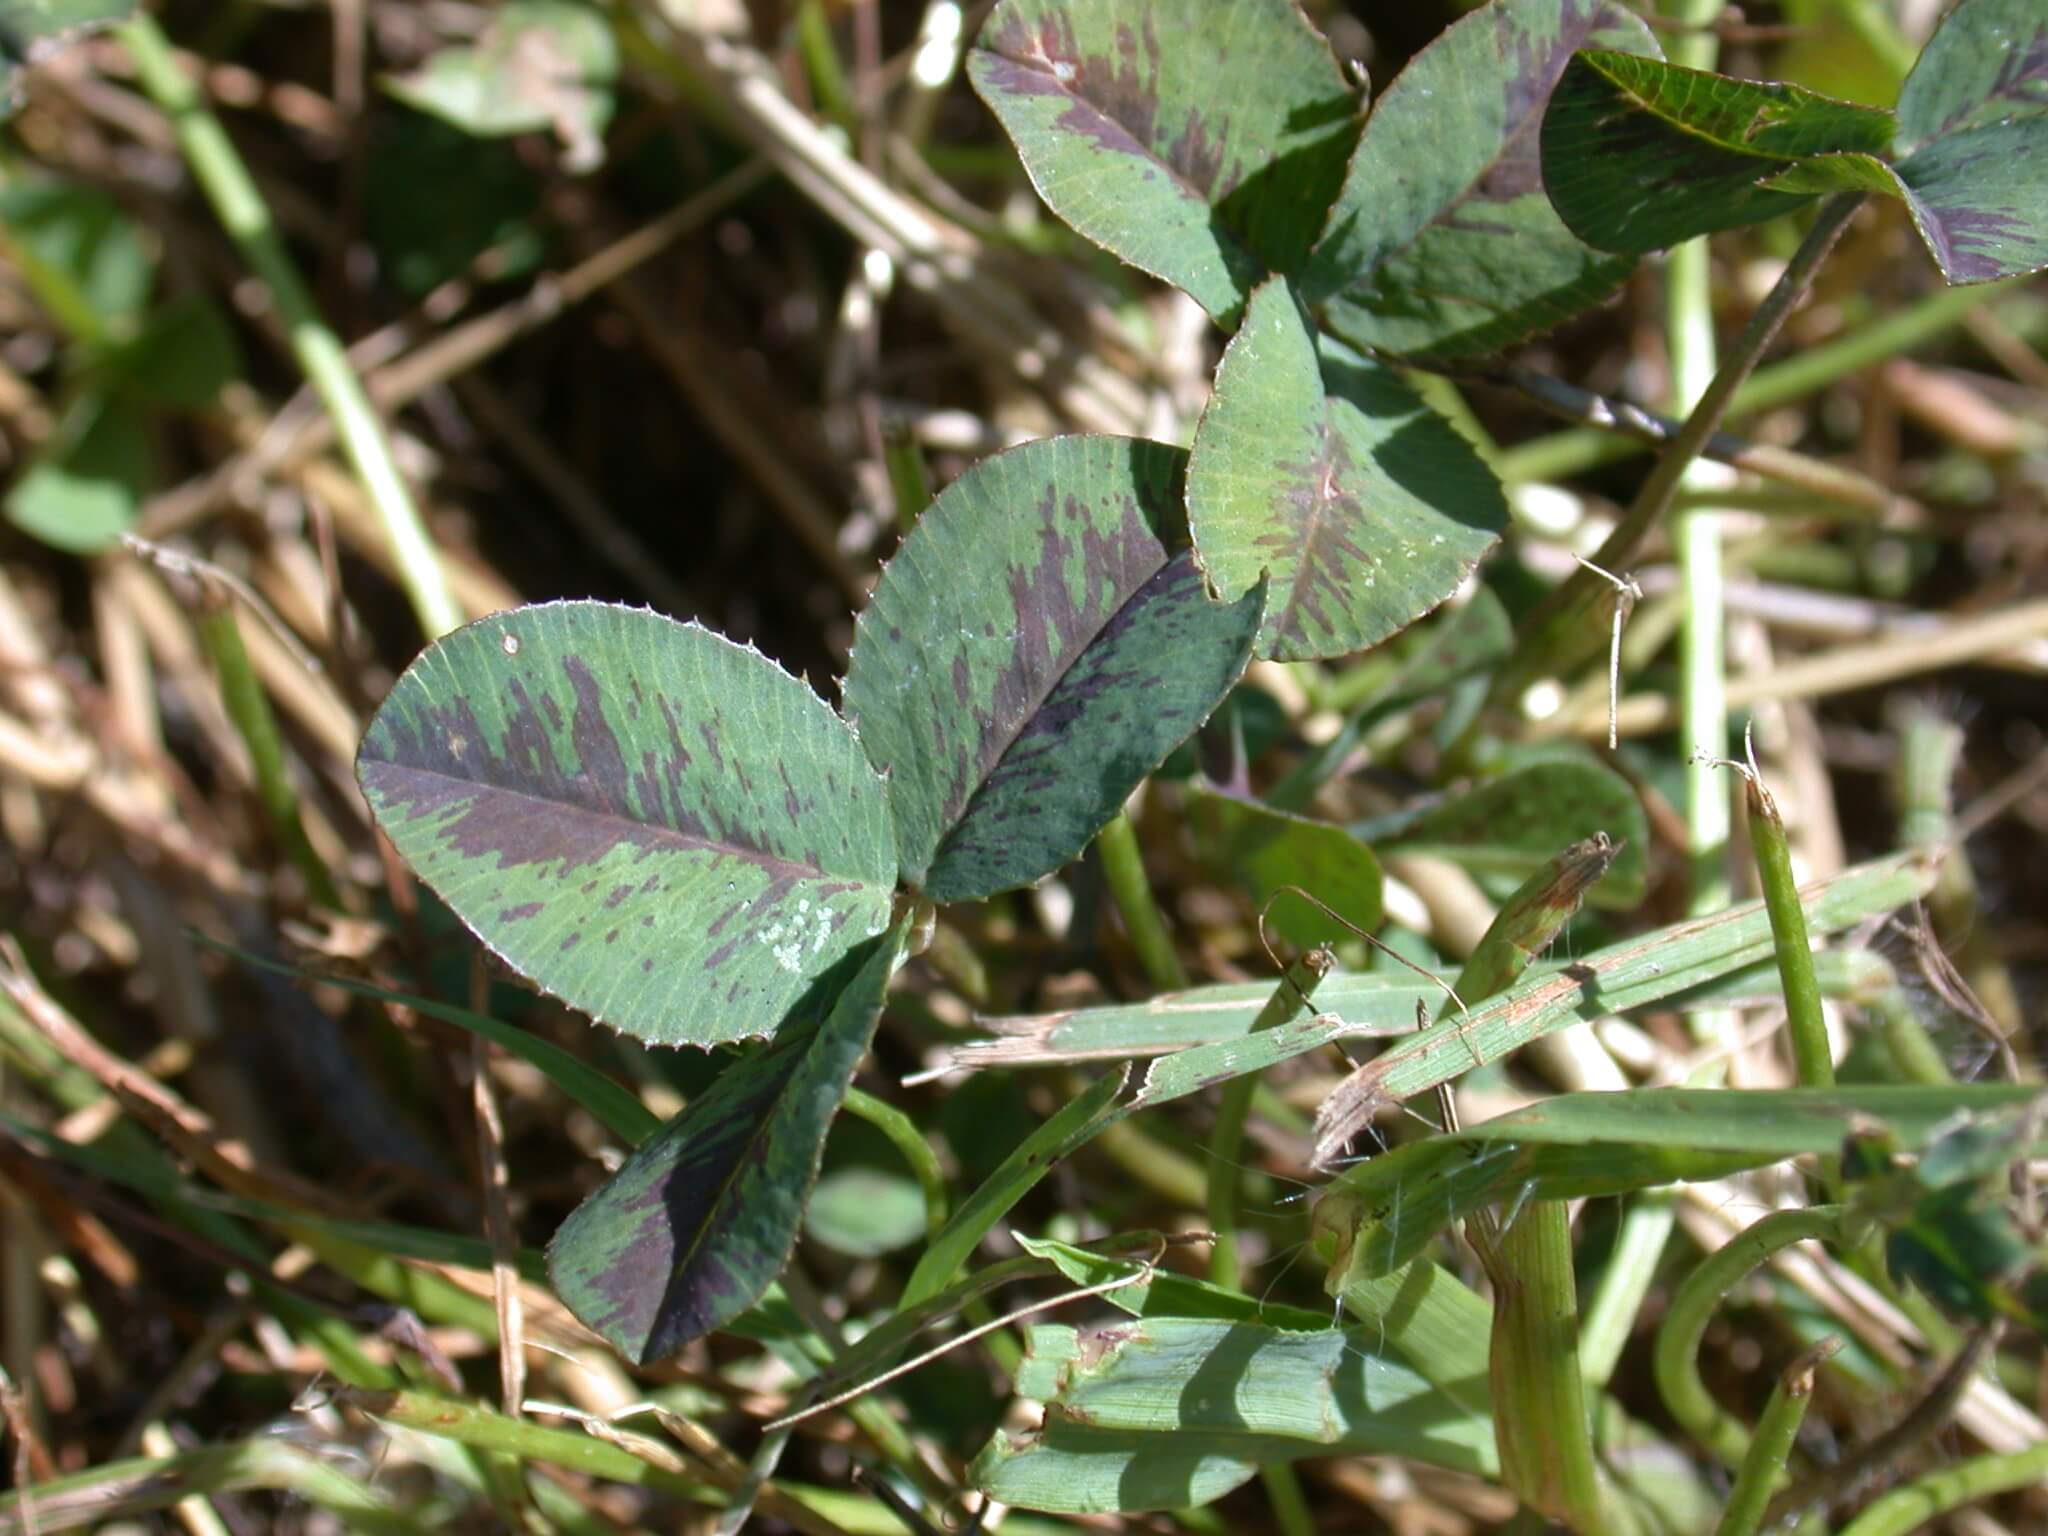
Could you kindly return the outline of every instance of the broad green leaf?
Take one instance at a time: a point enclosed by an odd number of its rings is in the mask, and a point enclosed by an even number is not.
[[[73,340],[91,343],[118,342],[134,334],[140,324],[152,280],[151,262],[139,228],[108,195],[93,186],[56,177],[10,175],[0,185],[0,246],[38,301]]]
[[[1592,250],[1565,227],[1545,195],[1538,140],[1545,104],[1574,51],[1602,47],[1657,57],[1660,49],[1645,24],[1618,0],[1495,0],[1455,23],[1416,56],[1385,91],[1364,131],[1306,276],[1305,288],[1327,327],[1355,346],[1416,357],[1451,357],[1496,351],[1566,320],[1611,293],[1631,269],[1631,261]]]
[[[1159,444],[1115,437],[1062,437],[1035,442],[982,460],[939,496],[886,567],[858,627],[843,692],[868,758],[887,777],[902,876],[938,902],[971,900],[1040,880],[1080,853],[1141,780],[1209,716],[1244,671],[1262,618],[1263,588],[1228,604],[1209,601],[1190,552],[1176,546],[1183,453]]]
[[[1381,920],[1382,875],[1373,851],[1342,827],[1279,811],[1208,788],[1190,785],[1186,798],[1190,821],[1205,860],[1246,888],[1255,909],[1265,915],[1267,929],[1303,950],[1349,937],[1352,931],[1300,896],[1280,893],[1287,885],[1305,889],[1358,929],[1373,932]]]
[[[1348,1267],[1353,1274],[1382,1275],[1415,1257],[1435,1233],[1485,1205],[1620,1194],[1670,1183],[1713,1179],[1803,1154],[1836,1154],[1857,1115],[1881,1120],[1909,1150],[1923,1145],[1957,1112],[2022,1104],[2040,1092],[2031,1085],[1986,1084],[1939,1086],[1869,1085],[1822,1090],[1753,1090],[1650,1089],[1561,1095],[1452,1135],[1434,1136],[1355,1165],[1335,1179],[1324,1197],[1355,1204],[1356,1229]]]
[[[1261,277],[1298,270],[1338,189],[1356,135],[1359,104],[1323,41],[1292,0],[1003,0],[991,14],[968,58],[969,77],[1011,137],[1040,196],[1067,224],[1131,264],[1182,288],[1219,321],[1229,322]]]
[[[803,1214],[805,1236],[841,1254],[857,1258],[876,1258],[909,1246],[925,1234],[925,1205],[922,1191],[913,1179],[870,1168],[852,1167],[827,1174],[818,1180]]]
[[[1892,113],[1819,95],[1798,86],[1743,80],[1613,51],[1591,50],[1575,56],[1552,97],[1541,135],[1544,173],[1551,200],[1572,231],[1598,249],[1633,254],[1669,247],[1696,236],[1759,221],[1799,208],[1814,193],[1836,189],[1890,190],[1889,178],[1876,158],[1886,153],[1895,128]],[[1777,191],[1767,183],[1793,168],[1803,174]]]
[[[509,282],[533,275],[550,256],[550,229],[542,213],[543,177],[515,143],[474,137],[424,113],[401,109],[370,113],[364,187],[363,231],[391,285],[407,299],[420,299],[444,282],[473,271],[472,264],[488,249],[491,268]]]
[[[17,105],[22,66],[39,64],[87,32],[121,21],[133,14],[137,0],[0,0],[0,115]]]
[[[1965,0],[1943,22],[1921,55],[1900,94],[1897,176],[1920,232],[1950,282],[1976,282],[2048,267],[2048,13],[2034,0]]]
[[[1909,154],[1936,138],[2000,123],[2048,115],[2048,11],[2035,0],[1964,0],[1949,13],[1926,46],[1898,96],[1898,153]]]
[[[192,295],[169,302],[148,315],[140,334],[103,364],[117,385],[154,405],[195,410],[211,405],[220,388],[241,374],[241,354],[233,332],[218,306],[203,296]]]
[[[569,0],[514,0],[493,12],[490,23],[475,45],[441,47],[415,72],[386,79],[386,88],[399,99],[479,138],[552,130],[565,148],[570,169],[590,170],[603,161],[602,134],[611,117],[619,59],[610,24],[599,9]]]
[[[402,675],[373,720],[358,755],[358,777],[378,822],[403,856],[487,945],[540,987],[622,1031],[653,1042],[707,1044],[768,1034],[818,975],[887,924],[896,873],[886,793],[845,724],[811,691],[755,652],[652,613],[589,601],[527,607],[480,621],[439,640]]]
[[[1154,1317],[1085,1332],[1050,1324],[1032,1328],[1018,1391],[1047,1402],[1045,1427],[1035,1434],[999,1435],[974,1464],[975,1483],[1003,1503],[1073,1513],[1190,1507],[1216,1498],[1249,1478],[1258,1467],[1318,1455],[1397,1455],[1486,1477],[1496,1472],[1491,1420],[1458,1407],[1414,1371],[1383,1356],[1373,1328],[1298,1332],[1202,1318]]]
[[[119,392],[94,387],[77,396],[54,435],[6,494],[5,510],[14,525],[58,549],[90,555],[112,547],[134,524],[151,477],[151,443],[141,408]]]
[[[1907,1277],[1951,1312],[1986,1322],[2008,1316],[2048,1334],[2048,1277],[2037,1237],[2026,1234],[2011,1199],[2011,1170],[2040,1139],[2043,1102],[2039,1097],[1999,1112],[1952,1117],[1913,1159],[1902,1137],[1890,1127],[1859,1126],[1844,1145],[1842,1164],[1855,1207],[1888,1226],[1887,1258],[1892,1274]]]
[[[2048,267],[2048,117],[2038,115],[1942,135],[1894,167],[1918,231],[1949,282],[1958,284],[1984,282],[2031,273]]]
[[[1562,844],[1605,831],[1621,848],[1606,876],[1587,897],[1594,907],[1625,910],[1639,906],[1647,889],[1647,818],[1634,791],[1620,775],[1595,762],[1561,760],[1533,763],[1440,801],[1397,826],[1368,822],[1352,829],[1388,853],[1426,854],[1450,860],[1477,874],[1520,880],[1540,869]]]
[[[1578,56],[1564,75],[1543,128],[1546,173],[1557,211],[1577,234],[1600,249],[1637,253],[1790,211],[1813,195],[1845,189],[1903,197],[1927,247],[1950,283],[1968,283],[2019,275],[2048,266],[2048,19],[2032,0],[1970,0],[1952,13],[1918,61],[1902,92],[1898,115],[1826,98],[1798,87],[1735,79],[1595,50]]]
[[[989,1230],[1057,1164],[1119,1116],[1115,1104],[1129,1074],[1122,1070],[1100,1077],[1073,1098],[1009,1154],[1002,1163],[953,1214],[916,1265],[899,1302],[899,1311],[916,1307],[946,1287]]]
[[[1224,598],[1235,599],[1269,578],[1271,582],[1261,653],[1287,661],[1342,656],[1380,643],[1447,600],[1497,540],[1507,512],[1500,485],[1466,442],[1389,370],[1325,338],[1320,349],[1285,278],[1273,278],[1255,291],[1217,372],[1214,394],[1197,430],[1186,476],[1189,522],[1202,570]]]
[[[817,1173],[827,1131],[874,1030],[907,931],[901,924],[850,953],[814,983],[769,1044],[727,1070],[574,1211],[557,1232],[547,1254],[556,1293],[575,1315],[629,1359],[642,1365],[669,1356],[690,1341],[726,1325],[754,1304],[774,1281],[794,1243],[807,1195]]]

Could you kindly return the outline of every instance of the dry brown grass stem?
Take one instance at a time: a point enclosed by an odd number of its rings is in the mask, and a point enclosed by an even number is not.
[[[1851,645],[1786,662],[1769,672],[1733,678],[1727,688],[1727,706],[1732,712],[1773,700],[1813,698],[1896,681],[2017,651],[2048,635],[2048,600],[2034,600],[1970,618],[1949,621],[1931,632]],[[1672,699],[1638,694],[1621,702],[1617,717],[1618,731],[1627,736],[1648,735],[1671,728],[1678,716]],[[1540,735],[1600,735],[1607,729],[1606,718],[1586,710],[1568,718],[1554,717],[1544,725]]]

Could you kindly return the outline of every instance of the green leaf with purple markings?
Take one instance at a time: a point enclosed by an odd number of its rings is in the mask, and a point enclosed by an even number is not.
[[[1889,111],[1830,98],[1794,85],[1743,80],[1617,52],[1587,51],[1573,58],[1551,100],[1542,133],[1544,177],[1557,212],[1576,234],[1601,250],[1637,254],[1794,211],[1819,192],[1894,189],[1880,158],[1892,141],[1895,120]]]
[[[1939,137],[2048,114],[2048,11],[2036,0],[1966,0],[1952,11],[1931,38],[1901,90],[1897,106],[1899,124],[1898,153],[1908,155]]]
[[[821,973],[887,924],[896,872],[887,794],[848,727],[810,689],[752,650],[647,611],[570,601],[500,613],[443,637],[408,668],[377,713],[359,751],[358,776],[377,821],[409,864],[497,954],[542,988],[616,1028],[650,1042],[707,1044],[767,1034]]]
[[[729,1068],[576,1209],[558,1230],[548,1252],[549,1275],[556,1292],[576,1317],[638,1365],[666,1358],[691,1341],[728,1324],[755,1303],[779,1274],[795,1241],[806,1198],[816,1178],[827,1131],[873,1034],[907,929],[900,924],[854,949],[816,979],[784,1020],[773,1042]]]
[[[1630,260],[1593,250],[1564,226],[1545,195],[1538,140],[1545,104],[1574,51],[1602,47],[1657,57],[1661,53],[1646,25],[1618,0],[1495,0],[1454,24],[1414,57],[1383,94],[1361,137],[1336,205],[1307,270],[1303,286],[1326,327],[1356,346],[1393,354],[1438,358],[1494,352],[1566,320],[1612,293],[1631,268]]]
[[[1346,940],[1354,928],[1372,932],[1379,927],[1382,908],[1383,876],[1372,850],[1341,826],[1293,814],[1201,786],[1188,787],[1188,817],[1206,863],[1246,889],[1255,909],[1265,915],[1265,928],[1302,949]],[[1290,886],[1310,893],[1337,915],[1333,917],[1298,894],[1284,892]]]
[[[990,15],[967,62],[971,79],[1013,140],[1037,191],[1062,220],[1129,263],[1179,287],[1225,324],[1263,275],[1298,270],[1338,189],[1357,131],[1360,100],[1294,0],[1003,0]]]
[[[1266,592],[1258,585],[1227,604],[1212,601],[1180,533],[1184,452],[1161,444],[1118,437],[1070,436],[1030,443],[975,464],[936,499],[885,569],[857,629],[843,695],[872,764],[887,775],[902,876],[937,901],[966,901],[1036,882],[1079,854],[1142,779],[1209,716],[1244,671],[1261,624]]]
[[[1599,248],[1633,254],[1789,212],[1819,193],[1862,190],[1902,198],[1947,280],[1961,284],[2020,275],[2048,266],[2048,15],[2035,0],[1966,0],[1942,25],[1905,82],[1896,114],[1823,97],[1795,86],[1741,80],[1598,51],[1576,57],[1554,96],[1543,134],[1545,172],[1558,212],[1576,233]]]
[[[2048,267],[2048,11],[2036,0],[1964,0],[1939,27],[1907,80],[1898,103],[1900,159],[1895,168],[1916,224],[1948,280],[1959,284],[2015,275]]]
[[[1196,433],[1188,470],[1187,508],[1198,561],[1217,592],[1235,599],[1270,575],[1270,596],[1260,652],[1286,661],[1343,656],[1386,640],[1448,599],[1497,540],[1506,515],[1501,486],[1465,440],[1388,369],[1310,331],[1286,279],[1273,278],[1256,291],[1218,369],[1213,396]]]

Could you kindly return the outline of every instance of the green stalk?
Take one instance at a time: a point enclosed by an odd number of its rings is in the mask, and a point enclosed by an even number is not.
[[[1721,518],[1713,509],[1690,507],[1672,512],[1674,549],[1680,574],[1679,618],[1681,755],[1687,765],[1684,810],[1687,831],[1688,915],[1697,916],[1726,907],[1731,896],[1724,858],[1730,831],[1727,796],[1717,777],[1697,759],[1726,756],[1725,569]],[[1656,1273],[1676,1220],[1676,1198],[1667,1190],[1632,1200],[1621,1223],[1613,1256],[1593,1292],[1582,1337],[1581,1365],[1590,1380],[1602,1386],[1610,1379]],[[1714,388],[1718,368],[1709,241],[1700,237],[1671,251],[1665,273],[1665,328],[1671,367],[1672,410],[1690,421]],[[1667,44],[1672,63],[1710,71],[1717,61],[1718,39],[1708,26],[1723,9],[1722,0],[1678,0],[1666,8],[1675,19],[1696,28]],[[1701,462],[1686,466],[1674,490],[1679,497],[1710,490],[1721,476]],[[1720,1037],[1736,1022],[1727,1010],[1713,1010],[1690,1020],[1696,1038]]]
[[[1807,1240],[1841,1240],[1847,1212],[1841,1206],[1820,1206],[1770,1213],[1714,1253],[1704,1258],[1677,1290],[1657,1338],[1653,1356],[1653,1373],[1665,1406],[1682,1427],[1726,1465],[1739,1468],[1747,1455],[1752,1437],[1749,1431],[1715,1402],[1700,1375],[1697,1358],[1699,1345],[1714,1310],[1729,1291],[1778,1251]]]
[[[1240,1287],[1243,1283],[1237,1240],[1238,1193],[1242,1178],[1241,1161],[1246,1120],[1259,1079],[1258,1073],[1247,1073],[1231,1079],[1223,1086],[1210,1146],[1211,1160],[1207,1184],[1207,1215],[1213,1239],[1209,1278],[1221,1286]],[[1251,1025],[1254,1033],[1291,1022],[1308,1010],[1313,993],[1336,963],[1332,950],[1320,946],[1301,955],[1287,968],[1274,992]]]
[[[1731,896],[1724,859],[1731,829],[1726,788],[1708,761],[1727,757],[1724,571],[1721,519],[1716,511],[1696,508],[1673,516],[1673,537],[1681,584],[1681,755],[1687,764],[1685,811],[1688,833],[1689,915],[1699,915],[1727,906]],[[1673,408],[1690,419],[1714,389],[1717,371],[1709,242],[1700,237],[1670,252],[1666,276],[1666,334],[1671,357]],[[1712,69],[1719,42],[1707,26],[1723,8],[1722,0],[1682,0],[1672,8],[1675,19],[1701,28],[1671,43],[1671,60],[1688,68]],[[1678,486],[1690,491],[1710,491],[1720,477],[1702,461],[1684,467]]]
[[[249,751],[259,794],[274,837],[307,884],[308,894],[316,904],[338,910],[341,906],[340,894],[326,866],[311,845],[302,822],[296,790],[291,781],[276,717],[249,661],[231,596],[202,579],[196,608],[198,633],[215,667],[226,711]]]
[[[929,1241],[943,1228],[947,1214],[947,1192],[944,1174],[934,1150],[913,1122],[901,1110],[856,1088],[851,1088],[844,1101],[844,1109],[882,1132],[905,1160],[917,1178],[924,1199],[926,1235]]]
[[[1580,1371],[1589,1388],[1602,1390],[1611,1380],[1655,1276],[1676,1217],[1676,1191],[1667,1189],[1644,1192],[1629,1203],[1618,1229],[1613,1249],[1599,1276],[1582,1318],[1580,1334]]]
[[[1891,74],[1894,89],[1909,74],[1917,59],[1917,51],[1903,34],[1890,6],[1871,0],[1835,0],[1833,13],[1847,29],[1874,54]]]
[[[820,111],[831,122],[852,135],[858,124],[858,114],[854,90],[840,58],[824,0],[801,0],[796,15],[797,46]]]
[[[1956,841],[1952,783],[1965,740],[1961,728],[1929,706],[1910,707],[1898,727],[1899,743],[1896,792],[1900,811],[1900,840],[1905,847],[1925,850],[1939,859],[1935,884],[1925,903],[1934,934],[2000,1034],[2010,1037],[2022,1030],[2025,1015],[2009,971],[1981,920],[1979,888],[1966,849]]]
[[[1261,1478],[1268,1497],[1269,1511],[1281,1536],[1316,1536],[1317,1525],[1295,1469],[1291,1463],[1279,1462],[1261,1466]]]
[[[1832,1087],[1835,1078],[1810,943],[1783,823],[1773,798],[1754,769],[1745,771],[1750,819],[1750,832],[1766,907],[1769,915],[1787,1012],[1787,1028],[1800,1084],[1809,1087]]]
[[[884,423],[882,434],[883,462],[892,495],[899,532],[908,534],[933,498],[928,469],[920,445],[908,421],[897,420]]]
[[[1895,984],[1862,1001],[1866,1015],[1875,1019],[1901,1081],[1942,1086],[1954,1080],[1940,1051],[1929,1034],[1903,989]]]
[[[1577,1314],[1569,1217],[1565,1201],[1538,1200],[1532,1203],[1505,1231],[1476,1243],[1494,1286],[1490,1363],[1494,1423],[1503,1483],[1528,1507],[1562,1521],[1583,1536],[1601,1536],[1617,1529],[1598,1475],[1579,1364]]]
[[[186,161],[248,265],[265,286],[296,361],[324,404],[344,449],[381,523],[418,621],[429,640],[460,626],[464,617],[447,586],[437,552],[393,456],[387,436],[336,334],[324,321],[291,258],[269,208],[218,119],[208,110],[198,89],[175,60],[169,41],[152,17],[141,13],[117,32],[148,95],[169,118]]]
[[[1618,573],[1630,563],[1645,536],[1665,518],[1691,464],[1724,421],[1736,393],[1807,292],[1816,273],[1864,200],[1862,193],[1844,193],[1824,202],[1804,241],[1673,438],[1663,450],[1627,512],[1593,558],[1593,564]],[[1534,679],[1565,672],[1596,650],[1607,636],[1608,626],[1600,622],[1599,603],[1613,589],[1599,573],[1582,568],[1546,596],[1524,623],[1513,657],[1497,676],[1491,699],[1496,703],[1514,699]]]
[[[1126,812],[1120,811],[1097,835],[1096,845],[1110,890],[1133,946],[1152,984],[1162,990],[1184,990],[1190,984],[1148,883],[1135,830]]]
[[[1727,410],[1730,421],[1786,405],[1941,336],[1974,311],[2027,279],[1999,283],[1940,288],[1904,308],[1852,328],[1835,340],[1796,354],[1757,372],[1735,395]],[[1648,451],[1651,446],[1622,432],[1580,427],[1501,451],[1496,468],[1508,483],[1563,480]]]
[[[1809,1405],[1818,1366],[1841,1346],[1839,1337],[1830,1336],[1795,1360],[1781,1375],[1762,1414],[1748,1450],[1740,1466],[1715,1536],[1755,1536],[1762,1528],[1772,1491],[1785,1480],[1788,1461]]]
[[[1620,1530],[1621,1513],[1604,1495],[1596,1464],[1579,1358],[1577,1306],[1568,1207],[1563,1201],[1536,1200],[1502,1231],[1495,1231],[1491,1217],[1468,1224],[1468,1235],[1486,1268],[1495,1290],[1489,1361],[1495,1431],[1504,1483],[1528,1506],[1585,1534]],[[1455,989],[1467,1005],[1505,990],[1546,950],[1617,856],[1619,849],[1603,832],[1565,850],[1509,897],[1459,974]]]
[[[1840,1536],[1900,1536],[1926,1529],[1942,1514],[1991,1495],[2026,1488],[2048,1477],[2048,1442],[2018,1452],[1980,1456],[1943,1469],[1890,1492],[1870,1505],[1842,1532]]]

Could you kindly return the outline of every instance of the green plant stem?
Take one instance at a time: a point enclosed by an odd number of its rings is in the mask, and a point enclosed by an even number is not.
[[[1137,1187],[1151,1190],[1157,1197],[1191,1210],[1205,1206],[1211,1181],[1208,1168],[1181,1153],[1134,1122],[1118,1115],[1099,1130],[1099,1150],[1126,1173]]]
[[[1840,1347],[1840,1338],[1831,1335],[1785,1368],[1773,1389],[1738,1472],[1715,1536],[1755,1536],[1762,1527],[1772,1491],[1784,1481],[1788,1460],[1810,1403],[1817,1366]]]
[[[321,317],[288,252],[268,206],[218,119],[208,110],[198,89],[175,60],[169,41],[154,20],[145,13],[124,24],[118,33],[146,92],[171,121],[184,158],[249,266],[266,288],[295,359],[325,406],[346,454],[380,520],[419,624],[430,640],[459,626],[465,618],[448,587],[435,547],[394,458],[387,435],[349,361],[340,339]]]
[[[1852,328],[1837,339],[1756,371],[1729,404],[1728,419],[1735,420],[1791,403],[1876,364],[1912,350],[1951,329],[1978,308],[2017,286],[2017,280],[2004,283],[1940,288],[1904,308]],[[1508,483],[1563,480],[1648,451],[1650,445],[1625,434],[1599,429],[1572,429],[1501,451],[1496,468]]]
[[[924,1198],[926,1238],[934,1238],[943,1227],[947,1216],[947,1192],[944,1175],[936,1153],[908,1116],[895,1107],[859,1089],[850,1088],[844,1101],[845,1110],[882,1132],[908,1164],[917,1179]]]
[[[850,134],[857,128],[858,116],[854,90],[840,58],[824,0],[801,0],[796,15],[796,40],[819,110],[833,123]]]
[[[1995,1494],[2025,1488],[2048,1476],[2048,1442],[2019,1452],[1981,1456],[1943,1469],[1880,1497],[1843,1529],[1839,1536],[1902,1536],[1928,1528],[1941,1514]]]
[[[1863,202],[1863,193],[1844,193],[1825,201],[1801,246],[1714,375],[1678,433],[1664,449],[1627,512],[1593,558],[1594,563],[1617,573],[1629,564],[1644,537],[1665,518],[1690,466],[1727,416],[1733,398],[1806,293],[1815,274]],[[1530,681],[1569,670],[1604,642],[1609,627],[1598,622],[1598,605],[1613,589],[1598,573],[1582,568],[1544,598],[1523,625],[1514,656],[1497,676],[1492,701],[1515,699]]]
[[[1163,990],[1183,990],[1189,985],[1189,978],[1179,959],[1148,882],[1136,833],[1127,813],[1121,811],[1099,832],[1096,843],[1109,888],[1130,939],[1152,985]]]
[[[882,433],[883,462],[890,488],[899,532],[907,535],[932,500],[933,494],[928,470],[922,449],[908,420],[885,421]]]
[[[1267,1494],[1269,1512],[1281,1536],[1316,1536],[1317,1525],[1295,1469],[1289,1462],[1269,1463],[1261,1468],[1262,1484]]]
[[[1703,760],[1727,757],[1725,645],[1725,573],[1721,518],[1708,507],[1672,514],[1672,535],[1680,578],[1681,756],[1686,763],[1688,914],[1697,916],[1726,906],[1732,896],[1724,862],[1730,831],[1729,798],[1716,770]],[[1701,237],[1677,247],[1668,256],[1665,283],[1665,331],[1671,362],[1671,407],[1689,422],[1713,397],[1720,370],[1714,324],[1710,241]],[[1663,9],[1688,28],[1667,46],[1672,63],[1708,71],[1717,64],[1719,42],[1710,25],[1724,9],[1723,0],[1675,0]],[[1703,462],[1682,465],[1674,490],[1711,491],[1723,477]],[[1733,1022],[1730,1014],[1693,1023],[1699,1034],[1716,1035]]]
[[[279,845],[306,882],[313,902],[334,910],[341,907],[339,892],[327,868],[313,848],[304,827],[275,716],[250,663],[231,596],[203,585],[197,607],[197,629],[216,670],[225,709],[250,753],[260,799]]]
[[[1782,818],[1769,791],[1753,771],[1746,775],[1751,835],[1762,891],[1772,928],[1776,957],[1787,1010],[1787,1027],[1799,1081],[1804,1087],[1832,1087],[1835,1076],[1809,938]]]
[[[1238,1193],[1242,1179],[1241,1161],[1246,1123],[1260,1075],[1255,1072],[1230,1079],[1223,1087],[1210,1144],[1211,1161],[1207,1184],[1207,1215],[1213,1239],[1209,1278],[1219,1285],[1237,1287],[1243,1283],[1237,1240]],[[1335,965],[1335,957],[1327,947],[1317,947],[1299,956],[1287,967],[1274,992],[1252,1024],[1253,1033],[1287,1024],[1308,1010],[1313,993]]]
[[[1472,1234],[1495,1286],[1490,1363],[1495,1430],[1504,1484],[1528,1506],[1563,1522],[1584,1536],[1601,1536],[1617,1528],[1603,1496],[1594,1454],[1578,1355],[1577,1312],[1568,1212],[1564,1201],[1536,1200],[1496,1236]]]
[[[1653,1358],[1654,1379],[1667,1409],[1682,1427],[1726,1465],[1740,1467],[1749,1449],[1751,1433],[1715,1402],[1701,1378],[1697,1358],[1699,1345],[1715,1307],[1734,1286],[1781,1249],[1809,1240],[1840,1240],[1846,1213],[1840,1206],[1818,1206],[1770,1213],[1701,1262],[1678,1288],[1657,1338]]]
[[[1917,58],[1917,50],[1902,33],[1892,7],[1877,0],[1834,0],[1833,14],[1881,63],[1891,75],[1894,89],[1909,74]]]
[[[1900,803],[1899,837],[1904,846],[1925,849],[1940,859],[1935,884],[1925,903],[1934,934],[2000,1034],[2010,1037],[2024,1029],[2025,1015],[2010,973],[1980,918],[1980,891],[1965,847],[1954,842],[1953,782],[1965,735],[1955,722],[1924,705],[1909,708],[1898,726],[1899,744],[1896,792]]]
[[[1676,1192],[1671,1190],[1646,1191],[1629,1203],[1617,1232],[1616,1241],[1583,1312],[1580,1335],[1580,1369],[1587,1387],[1600,1390],[1611,1380],[1654,1278],[1676,1217]]]
[[[1865,1013],[1876,1020],[1898,1075],[1902,1081],[1935,1085],[1951,1083],[1953,1078],[1941,1053],[1921,1021],[1903,988],[1895,985],[1863,1000]]]

